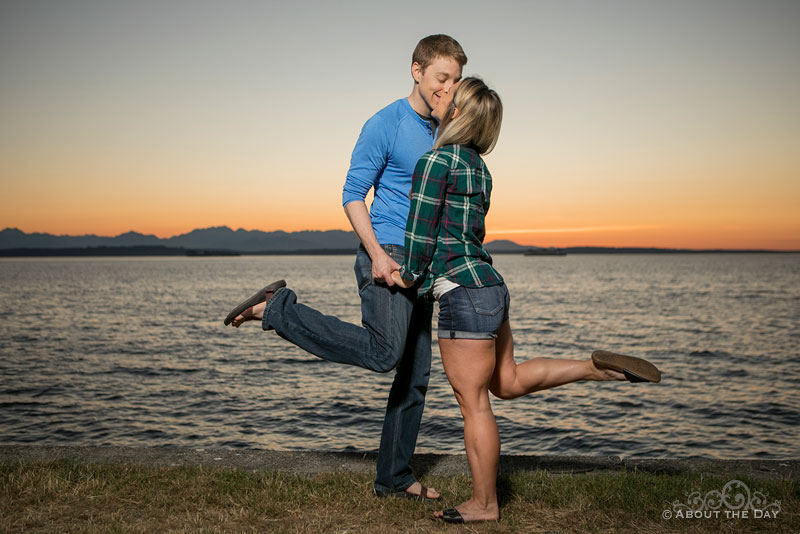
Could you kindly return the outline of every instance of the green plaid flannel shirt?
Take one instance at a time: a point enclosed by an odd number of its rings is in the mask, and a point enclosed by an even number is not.
[[[411,204],[405,234],[405,260],[400,270],[401,277],[408,280],[423,280],[418,292],[421,296],[430,290],[435,279],[441,276],[462,286],[472,288],[503,284],[502,276],[492,267],[492,258],[482,245],[485,235],[485,216],[489,208],[492,183],[490,174],[479,154],[473,148],[462,145],[448,145],[425,153],[417,163],[412,180]]]

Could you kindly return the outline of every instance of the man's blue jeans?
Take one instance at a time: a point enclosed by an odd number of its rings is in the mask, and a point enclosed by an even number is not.
[[[415,288],[405,290],[373,282],[371,258],[361,246],[356,255],[355,272],[362,308],[362,327],[320,313],[304,304],[298,304],[296,294],[288,288],[279,289],[268,302],[262,321],[263,330],[274,329],[277,334],[314,355],[330,361],[357,366],[383,373],[396,369],[396,374],[389,394],[378,456],[375,489],[379,491],[401,491],[413,484],[415,480],[409,464],[414,451],[419,430],[430,373],[431,357],[431,326],[433,303],[426,299],[417,299]],[[404,248],[397,245],[383,245],[384,250],[401,265],[404,258]]]

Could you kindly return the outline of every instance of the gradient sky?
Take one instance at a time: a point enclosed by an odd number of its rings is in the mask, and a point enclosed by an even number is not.
[[[411,92],[410,55],[418,39],[433,33],[448,33],[460,41],[469,58],[464,75],[480,74],[503,97],[505,113],[499,145],[486,159],[495,183],[487,239],[509,238],[524,244],[567,246],[583,245],[800,249],[800,2],[767,0],[480,2],[269,2],[4,0],[0,5],[0,228],[17,227],[27,232],[114,235],[130,230],[166,237],[209,225],[263,230],[350,229],[341,207],[341,189],[353,146],[364,121],[377,110]]]

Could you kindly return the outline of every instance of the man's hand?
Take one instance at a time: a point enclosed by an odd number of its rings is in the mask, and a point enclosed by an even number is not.
[[[391,275],[391,277],[395,284],[403,288],[407,289],[413,286],[414,282],[409,280],[403,279],[400,274],[398,270],[394,270]]]
[[[392,278],[392,271],[399,270],[400,265],[391,258],[386,252],[381,249],[377,249],[380,251],[375,253],[375,257],[371,257],[372,263],[372,276],[375,281],[383,282],[390,286],[396,285]]]
[[[372,276],[375,281],[380,282],[384,282],[390,286],[394,285],[391,275],[392,271],[400,268],[399,264],[392,259],[383,249],[378,242],[374,232],[368,211],[363,201],[352,201],[345,206],[345,212],[356,234],[370,257],[372,264]]]

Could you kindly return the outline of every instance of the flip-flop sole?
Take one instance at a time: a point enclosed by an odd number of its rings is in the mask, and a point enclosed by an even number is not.
[[[661,374],[655,365],[643,359],[635,357],[622,355],[607,351],[600,350],[592,352],[592,359],[596,367],[600,369],[608,369],[623,373],[630,382],[650,382],[657,383],[661,381]]]
[[[270,284],[257,292],[252,296],[238,304],[226,317],[224,320],[224,325],[229,325],[235,317],[239,315],[248,308],[266,300],[266,293],[275,291],[278,289],[286,286],[285,280],[280,280]]]

